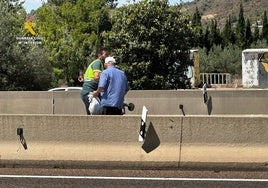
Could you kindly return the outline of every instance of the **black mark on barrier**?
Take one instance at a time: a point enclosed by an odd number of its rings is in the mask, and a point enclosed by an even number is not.
[[[212,111],[212,107],[213,109],[212,104],[212,98],[210,95],[206,104],[207,106],[208,115],[211,115]]]
[[[27,150],[27,144],[23,134],[23,128],[17,128],[17,135],[19,136],[20,140],[21,143],[25,150]]]
[[[183,116],[185,116],[185,113],[184,108],[182,104],[181,105],[180,103],[179,108],[182,112]]]
[[[208,113],[210,116],[212,112],[212,100],[211,96],[208,95],[207,90],[207,85],[205,82],[202,88],[202,90],[204,102],[206,104]]]
[[[205,82],[202,88],[203,95],[204,101],[204,103],[207,103],[208,99],[207,89],[207,85]]]

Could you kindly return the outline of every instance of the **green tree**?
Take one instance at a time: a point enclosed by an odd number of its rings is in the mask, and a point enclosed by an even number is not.
[[[212,47],[212,44],[210,38],[210,31],[208,25],[205,30],[203,38],[204,46],[206,50],[206,54],[208,54]]]
[[[240,9],[238,21],[236,29],[236,44],[242,49],[244,49],[246,44],[245,43],[246,39],[245,38],[245,30],[246,26],[245,25],[244,12],[242,2],[240,5]]]
[[[66,0],[48,0],[48,3],[52,5],[59,6],[63,4]]]
[[[266,40],[259,40],[255,43],[252,43],[251,48],[267,48],[267,45]]]
[[[188,15],[183,15],[180,11],[180,6],[169,7],[167,0],[154,0],[150,1],[144,0],[143,1],[127,6],[120,7],[112,13],[112,22],[113,24],[112,31],[106,34],[107,43],[114,50],[114,54],[119,62],[120,67],[125,70],[132,89],[162,89],[183,88],[185,85],[179,81],[182,73],[189,64],[189,51],[192,45],[193,35],[193,30],[190,24],[190,19]]]
[[[257,26],[254,27],[253,40],[253,41],[255,45],[258,41],[259,39],[260,41],[260,33],[258,24],[257,21],[255,25]]]
[[[219,45],[222,43],[222,40],[219,28],[218,27],[217,20],[211,20],[210,31],[210,39],[212,44]]]
[[[201,19],[201,15],[197,7],[196,8],[195,13],[193,15],[192,19],[192,23],[195,35],[194,36],[194,43],[193,45],[197,47],[203,47],[203,31]]]
[[[0,47],[0,90],[43,90],[47,89],[51,81],[51,71],[50,67],[47,63],[48,61],[45,55],[45,51],[41,46],[34,44],[19,44],[18,38],[23,37],[25,33],[24,27],[23,26],[25,21],[26,13],[19,2],[20,1],[0,1],[0,25],[2,26],[0,29],[0,38],[1,36]]]
[[[253,42],[253,38],[251,30],[251,25],[249,19],[247,19],[246,24],[245,37],[246,41],[245,42],[245,48],[249,48],[252,42]]]
[[[267,13],[265,10],[263,16],[263,21],[262,26],[263,24],[262,34],[262,38],[266,40],[268,45],[268,24],[267,17]]]
[[[224,47],[230,44],[235,44],[235,34],[232,27],[231,20],[230,16],[229,16],[225,23],[223,30],[221,34],[222,38],[222,46]]]
[[[231,75],[241,77],[242,64],[241,63],[241,49],[235,45],[230,44],[223,49],[221,48],[223,47],[214,45],[212,48],[213,53],[206,54],[206,50],[204,49],[200,49],[199,54],[200,52],[200,72],[204,72],[213,73],[217,72],[224,73],[231,73]]]
[[[77,76],[78,78],[79,71],[85,71],[89,61],[93,60],[96,56],[97,49],[103,44],[102,33],[110,29],[111,25],[109,21],[109,8],[106,4],[106,0],[95,0],[57,1],[53,0],[42,6],[37,12],[38,28],[44,40],[45,46],[49,52],[50,61],[54,69],[54,86],[64,83],[68,85],[78,85]]]

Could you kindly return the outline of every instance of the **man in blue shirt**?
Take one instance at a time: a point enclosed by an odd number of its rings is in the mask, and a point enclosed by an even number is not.
[[[114,58],[112,57],[107,57],[105,60],[104,66],[107,68],[101,73],[100,78],[98,85],[98,89],[97,90],[93,92],[93,96],[96,97],[101,93],[101,105],[103,109],[103,114],[106,115],[122,115],[122,110],[124,101],[124,97],[125,95],[128,91],[129,90],[127,78],[124,72],[115,67],[116,62]]]

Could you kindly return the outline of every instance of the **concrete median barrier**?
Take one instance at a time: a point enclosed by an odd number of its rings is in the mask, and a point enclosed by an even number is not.
[[[44,161],[58,161],[103,162],[116,163],[120,162],[125,163],[127,162],[136,164],[149,162],[168,162],[168,165],[178,162],[179,150],[179,129],[173,125],[172,128],[166,127],[161,128],[163,124],[167,124],[166,119],[160,119],[155,123],[148,124],[148,136],[151,140],[147,142],[143,143],[138,142],[138,136],[140,120],[140,116],[66,116],[34,115],[0,115],[0,125],[1,129],[0,136],[1,141],[0,143],[1,161],[13,161],[17,163],[22,163],[25,161],[39,161],[40,164]],[[27,145],[27,149],[25,150],[17,133],[18,128],[23,129],[23,136]],[[178,134],[174,135],[174,129]]]
[[[185,118],[183,125],[182,142],[182,146],[180,164],[181,167],[185,166],[188,167],[192,165],[208,168],[211,167],[232,168],[230,169],[239,168],[246,168],[250,167],[256,169],[264,169],[268,170],[267,166],[268,158],[268,137],[267,116],[259,115],[255,116],[247,115],[232,116],[229,115],[225,116],[221,116],[199,117]]]
[[[268,116],[174,116],[163,116],[148,115],[147,120],[146,137],[144,142],[139,142],[138,139],[141,117],[136,115],[114,116],[97,116],[43,115],[9,115],[0,115],[0,160],[2,166],[9,165],[33,165],[52,164],[55,166],[81,165],[83,167],[95,165],[122,167],[128,166],[140,168],[144,167],[157,168],[184,168],[196,166],[204,164],[217,166],[222,165],[235,164],[241,167],[245,164],[258,165],[262,170],[266,169],[268,156],[268,128],[266,124]]]
[[[182,110],[178,107],[182,104],[185,115],[225,115],[254,114],[267,114],[268,99],[267,101],[268,90],[262,89],[230,89],[225,90],[207,89],[208,99],[207,103],[204,103],[203,95],[201,89],[197,89],[193,90],[134,90],[128,92],[125,98],[125,103],[135,103],[135,108],[133,112],[126,109],[126,115],[141,115],[143,105],[147,107],[151,115],[182,115]],[[86,115],[85,108],[80,96],[80,91],[59,92],[37,91],[0,91],[0,114],[58,114],[81,115]]]

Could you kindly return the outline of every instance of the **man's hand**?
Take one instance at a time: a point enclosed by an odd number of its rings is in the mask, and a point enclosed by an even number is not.
[[[92,95],[94,96],[92,97],[98,97],[99,95],[100,94],[96,91],[93,91]]]
[[[103,88],[102,87],[98,87],[97,90],[92,92],[92,94],[94,97],[98,97],[99,95],[103,90]]]

